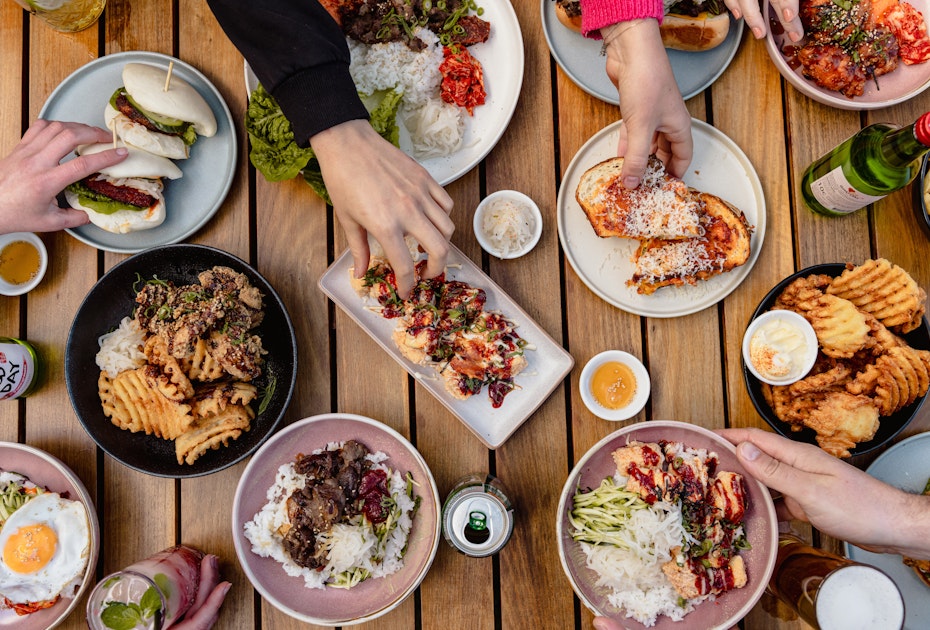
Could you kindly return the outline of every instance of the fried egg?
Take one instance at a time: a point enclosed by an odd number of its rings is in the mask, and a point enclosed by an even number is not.
[[[85,570],[89,556],[90,538],[87,514],[82,503],[65,499],[56,493],[45,493],[34,498],[15,511],[0,529],[0,595],[15,603],[41,602],[55,599],[59,595],[71,597]]]

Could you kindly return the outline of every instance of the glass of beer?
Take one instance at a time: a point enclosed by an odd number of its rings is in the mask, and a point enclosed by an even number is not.
[[[52,28],[62,32],[76,32],[86,29],[96,22],[104,9],[107,0],[14,0],[28,11],[40,18]]]
[[[796,611],[803,620],[819,630],[899,630],[903,627],[905,615],[904,601],[895,583],[883,572],[876,568],[812,547],[790,534],[782,534],[779,540],[779,548],[769,590]]]

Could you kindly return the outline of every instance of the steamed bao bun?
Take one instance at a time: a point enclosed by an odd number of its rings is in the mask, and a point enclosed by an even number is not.
[[[166,215],[162,178],[176,179],[182,177],[182,172],[172,161],[127,145],[128,155],[125,160],[115,165],[102,169],[99,174],[115,185],[132,187],[155,197],[158,201],[149,208],[137,210],[118,210],[110,214],[101,213],[81,204],[78,195],[70,190],[65,189],[65,197],[71,207],[86,212],[93,224],[111,233],[125,233],[153,228],[163,223]],[[80,155],[97,153],[114,147],[111,143],[97,143],[79,146],[75,152]],[[120,142],[117,146],[125,146]]]
[[[196,89],[182,79],[172,75],[167,92],[164,88],[167,77],[167,68],[139,63],[127,63],[122,70],[123,87],[135,102],[146,111],[190,123],[199,136],[213,137],[217,131],[217,123],[212,109]],[[144,126],[133,121],[107,103],[104,114],[107,127],[115,130],[119,136],[127,145],[134,146],[154,154],[173,159],[186,159],[189,155],[189,146],[178,136],[151,131]]]

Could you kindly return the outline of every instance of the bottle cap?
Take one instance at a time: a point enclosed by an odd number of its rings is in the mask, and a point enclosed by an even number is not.
[[[927,112],[918,118],[914,125],[914,131],[916,139],[923,145],[930,147],[930,112]]]

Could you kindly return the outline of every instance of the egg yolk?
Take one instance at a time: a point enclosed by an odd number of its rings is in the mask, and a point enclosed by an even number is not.
[[[599,404],[608,409],[619,409],[627,405],[631,400],[636,389],[636,380],[632,371],[627,365],[617,362],[607,362],[596,369],[591,382],[591,392]]]
[[[32,573],[46,566],[53,556],[57,546],[57,536],[54,530],[44,524],[38,523],[22,527],[10,535],[3,548],[3,560],[12,571],[19,573]]]

